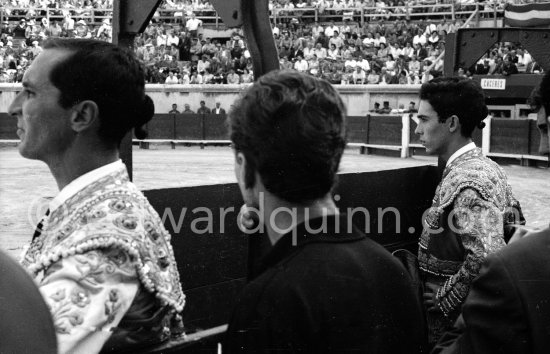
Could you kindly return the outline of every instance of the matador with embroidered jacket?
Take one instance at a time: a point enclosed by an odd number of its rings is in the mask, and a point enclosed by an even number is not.
[[[81,353],[115,352],[154,345],[170,337],[170,330],[183,308],[185,297],[182,291],[177,267],[170,242],[170,235],[165,229],[159,216],[136,186],[130,182],[124,164],[119,160],[80,176],[62,189],[49,205],[49,212],[43,221],[41,232],[33,240],[22,260],[22,264],[31,272],[52,314],[60,352]]]
[[[438,311],[427,311],[427,318],[430,342],[436,341],[443,333],[453,325],[460,312],[463,303],[469,291],[470,285],[479,273],[482,262],[487,256],[503,247],[511,235],[512,229],[509,225],[525,223],[519,203],[514,197],[504,171],[500,166],[482,154],[481,150],[472,143],[465,150],[445,167],[441,181],[436,190],[432,205],[426,214],[424,220],[424,228],[419,244],[419,262],[421,275],[424,282],[438,285],[439,289],[436,294]]]

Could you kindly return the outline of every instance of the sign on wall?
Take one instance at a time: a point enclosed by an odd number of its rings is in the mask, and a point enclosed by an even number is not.
[[[495,79],[491,78],[491,79],[487,78],[483,78],[482,80],[481,78],[481,85],[482,89],[495,90],[505,90],[506,86],[506,79]]]

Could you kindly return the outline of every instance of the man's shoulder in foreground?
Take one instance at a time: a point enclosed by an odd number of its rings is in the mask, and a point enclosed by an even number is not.
[[[435,351],[437,353],[548,353],[550,349],[550,307],[547,296],[550,291],[550,264],[548,254],[550,246],[550,228],[535,233],[504,248],[500,251],[488,257],[477,279],[473,282],[471,291],[463,307],[463,322],[457,322],[457,328],[443,337]]]
[[[245,287],[239,299],[230,324],[229,335],[230,352],[264,350],[268,347],[284,350],[305,350],[311,352],[345,352],[351,350],[366,350],[392,352],[414,353],[420,347],[423,333],[420,309],[413,292],[410,280],[404,268],[389,252],[357,230],[319,235],[303,234],[303,227],[298,227],[297,237],[306,236],[306,241],[298,240],[298,245],[287,247],[287,251],[273,257],[273,252],[281,251],[282,245],[278,243],[266,258],[271,263],[265,271]],[[278,242],[292,242],[292,235],[287,235]],[[343,231],[346,226],[346,217],[340,217]]]
[[[135,185],[129,181],[125,168],[121,165],[109,173],[90,181],[51,212],[40,235],[32,243],[22,263],[32,273],[51,309],[58,337],[61,352],[86,347],[91,353],[99,350],[108,338],[106,348],[130,346],[147,342],[156,342],[166,339],[163,329],[172,314],[183,309],[184,299],[169,236],[156,212]],[[145,334],[131,326],[132,320],[159,330],[150,330]],[[149,318],[142,308],[159,310],[164,309],[163,316]],[[79,316],[78,322],[62,314],[70,308],[73,316]],[[110,338],[97,334],[115,329]],[[100,328],[96,331],[90,332],[88,328]]]

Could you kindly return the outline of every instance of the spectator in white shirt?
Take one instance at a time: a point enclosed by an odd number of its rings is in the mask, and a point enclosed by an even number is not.
[[[166,46],[168,37],[166,34],[166,32],[164,29],[157,35],[156,42],[156,46],[159,47],[162,45]]]
[[[318,35],[322,32],[324,32],[324,27],[319,24],[316,21],[315,24],[312,28],[312,35],[314,38],[318,37]]]
[[[189,20],[187,20],[186,24],[186,28],[189,32],[192,37],[197,37],[198,30],[202,25],[202,20],[196,18],[195,12],[191,12],[191,15]]]
[[[166,84],[178,84],[178,79],[174,74],[173,72],[169,72],[169,76],[166,78],[165,83]]]
[[[240,80],[240,79],[239,75],[235,73],[234,69],[230,69],[229,72],[229,74],[227,76],[227,83],[230,84],[239,84]]]
[[[413,45],[418,44],[422,45],[423,46],[426,44],[427,40],[425,35],[419,30],[417,34],[413,37]]]
[[[390,42],[388,46],[389,52],[394,58],[398,58],[401,55],[403,55],[402,49],[400,48],[398,44],[392,43]]]
[[[411,60],[408,65],[409,71],[410,73],[415,75],[419,75],[421,70],[421,64],[418,60],[416,55],[413,54]]]
[[[327,56],[327,51],[326,49],[322,47],[321,43],[317,43],[314,53],[320,61],[326,58]]]
[[[273,24],[272,27],[272,32],[274,36],[280,36],[280,30],[276,24]]]
[[[341,58],[340,50],[333,44],[331,44],[327,54],[329,58],[333,60],[337,60]]]
[[[179,37],[175,35],[174,30],[171,30],[167,37],[167,41],[166,42],[167,46],[171,46],[173,44],[176,46],[180,45],[179,44]]]
[[[362,68],[364,72],[366,72],[370,70],[370,64],[368,60],[362,57],[362,55],[359,55],[357,63],[357,67],[358,66]]]
[[[347,67],[356,68],[357,64],[356,60],[352,59],[354,58],[350,56],[349,55],[344,64],[344,65],[347,69]]]
[[[438,43],[440,39],[437,33],[438,32],[432,32],[428,38],[428,42],[433,45],[439,44]]]
[[[313,46],[313,42],[309,40],[306,46],[303,50],[304,58],[308,60],[312,58],[315,53],[315,49]]]
[[[74,30],[75,24],[75,20],[71,18],[70,14],[66,14],[64,18],[63,24],[63,28],[67,31],[69,32]]]
[[[431,35],[433,33],[438,33],[436,24],[432,22],[433,23],[428,24],[426,27],[424,34],[426,37]]]
[[[334,31],[334,34],[332,38],[330,38],[329,43],[329,47],[332,43],[333,44],[340,50],[344,43],[342,38],[339,35],[338,31]]]
[[[402,54],[406,57],[407,57],[411,58],[414,53],[414,48],[412,47],[410,42],[407,42],[402,50]]]
[[[518,48],[517,54],[518,58],[518,67],[522,67],[525,68],[530,64],[533,62],[531,55],[525,50],[521,48]]]
[[[373,36],[371,32],[368,32],[363,40],[363,44],[366,45],[370,45],[370,44],[374,45],[374,40]]]
[[[190,78],[188,72],[184,71],[182,74],[180,79],[179,82],[181,84],[187,85],[190,84]]]
[[[357,66],[355,71],[354,71],[352,75],[354,85],[355,84],[365,84],[366,79],[366,75],[362,68],[359,66]]]
[[[333,37],[335,30],[336,32],[339,30],[337,26],[334,23],[334,21],[331,21],[331,24],[325,28],[325,35],[329,38]]]
[[[387,45],[387,42],[385,37],[378,32],[375,33],[374,41],[374,45],[377,46],[378,46],[383,43]]]
[[[210,63],[208,60],[207,56],[203,55],[201,59],[197,62],[197,69],[198,73],[204,74],[206,70],[210,67]]]
[[[307,61],[306,60],[302,58],[303,57],[299,55],[296,57],[297,59],[294,65],[294,69],[300,72],[305,72],[309,69],[309,65]]]

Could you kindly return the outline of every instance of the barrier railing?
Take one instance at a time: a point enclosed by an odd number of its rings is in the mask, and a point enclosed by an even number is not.
[[[496,7],[486,8],[484,3],[475,3],[466,5],[438,3],[440,4],[420,5],[388,6],[383,8],[373,7],[367,7],[332,9],[333,8],[321,9],[316,7],[298,8],[290,10],[276,8],[271,11],[270,18],[275,21],[296,18],[304,20],[323,22],[351,20],[363,25],[367,22],[379,20],[402,19],[413,20],[423,18],[432,18],[436,19],[447,17],[454,21],[459,16],[469,15],[476,11],[484,17],[503,17],[504,10]],[[0,21],[5,18],[15,21],[26,17],[30,13],[42,18],[62,20],[67,13],[74,18],[82,18],[93,24],[99,24],[105,18],[112,19],[112,8],[94,9],[86,9],[64,8],[60,9],[44,8],[26,8],[5,6],[0,9]],[[192,11],[207,25],[214,25],[217,29],[223,22],[214,9],[197,9]],[[157,9],[157,15],[153,18],[166,22],[178,22],[185,18],[181,9]]]
[[[402,158],[407,158],[424,149],[420,143],[419,138],[414,132],[417,125],[417,118],[412,114],[407,113],[400,115],[391,114],[387,115],[348,116],[347,121],[348,146],[360,149],[361,153],[379,153],[383,151],[389,151]],[[209,145],[230,145],[224,115],[206,114],[157,114],[147,125],[149,135],[147,139],[133,141],[142,148],[149,148],[150,144],[168,144],[174,149],[179,145],[195,145],[203,148]],[[509,158],[519,160],[522,164],[530,160],[543,161],[549,161],[548,156],[539,155],[540,136],[536,121],[531,119],[520,119],[492,118],[485,119],[486,127],[482,130],[474,129],[473,139],[477,146],[481,147],[486,156]],[[0,143],[9,144],[16,144],[19,140],[16,134],[16,120],[10,117],[5,113],[0,113]]]
[[[178,145],[197,145],[203,148],[207,145],[229,145],[228,134],[225,124],[226,115],[206,114],[196,114],[158,114],[147,124],[148,138],[144,140],[135,140],[134,142],[142,148],[148,149],[151,143],[156,144],[170,144],[173,150]]]
[[[47,18],[49,23],[53,20],[61,21],[68,14],[74,19],[84,19],[93,24],[100,24],[105,19],[111,20],[113,9],[111,8],[97,9],[85,9],[65,8],[61,9],[43,8],[22,8],[6,6],[0,7],[0,22],[4,19],[9,19],[13,21],[17,21],[28,16],[29,12],[36,15],[33,17],[42,18]]]

